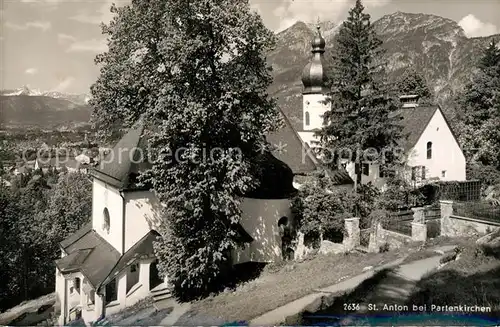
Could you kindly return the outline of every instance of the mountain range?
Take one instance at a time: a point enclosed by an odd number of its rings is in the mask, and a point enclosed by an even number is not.
[[[461,89],[473,74],[475,65],[483,50],[493,38],[500,42],[500,35],[475,38],[468,38],[457,22],[436,15],[396,12],[381,18],[373,23],[375,30],[383,42],[383,46],[386,50],[385,56],[390,80],[395,81],[407,67],[412,66],[423,74],[438,100],[442,105],[446,115],[452,120],[455,112],[451,100],[454,94]],[[90,109],[87,104],[89,97],[84,94],[66,94],[59,92],[42,92],[24,87],[19,89],[2,91],[0,95],[2,125],[34,125],[46,128],[68,124],[87,123],[90,116]],[[293,26],[277,34],[277,47],[269,54],[268,59],[273,68],[274,81],[269,90],[271,95],[276,97],[280,106],[296,128],[301,129],[302,88],[301,74],[311,55],[311,42],[315,32],[315,25],[297,21]],[[329,53],[340,25],[334,22],[326,21],[319,24],[327,45],[325,57],[327,64],[330,60]]]
[[[89,94],[83,94],[67,93],[56,91],[41,91],[38,89],[33,89],[26,85],[23,86],[23,87],[12,90],[4,90],[0,91],[0,95],[5,96],[17,96],[21,95],[30,96],[45,96],[53,98],[62,99],[67,100],[76,104],[83,105],[87,104],[90,98]]]
[[[475,65],[483,50],[494,39],[500,42],[500,35],[494,35],[486,37],[468,38],[457,22],[436,15],[397,12],[384,16],[373,23],[375,30],[382,41],[385,51],[385,59],[390,80],[395,81],[408,67],[412,66],[424,75],[428,84],[448,117],[452,122],[456,113],[451,100],[454,94],[461,90],[473,74]],[[314,25],[298,22],[277,35],[278,41],[276,49],[270,54],[269,58],[274,70],[274,82],[271,88],[271,94],[277,97],[280,106],[296,128],[302,128],[301,74],[310,57],[310,42],[314,36]],[[334,42],[339,26],[332,22],[324,22],[319,25],[327,45],[325,55],[325,61],[330,65],[331,59],[329,52]]]
[[[42,91],[35,89],[31,89],[27,86],[22,87],[14,90],[3,90],[0,94],[1,123],[2,127],[36,127],[44,129],[63,128],[68,128],[82,125],[89,122],[90,117],[90,108],[87,104],[90,97],[86,94],[71,94],[55,91]]]

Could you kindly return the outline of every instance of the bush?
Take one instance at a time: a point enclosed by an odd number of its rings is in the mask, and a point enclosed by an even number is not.
[[[388,252],[390,249],[390,244],[386,242],[387,243],[382,244],[379,248],[379,252],[381,253]]]
[[[424,205],[425,201],[425,198],[423,194],[406,180],[400,176],[396,176],[388,179],[385,190],[378,197],[376,203],[376,207],[390,211],[395,211],[407,209],[411,207]]]
[[[295,214],[296,228],[307,236],[309,243],[315,243],[323,235],[327,237],[331,236],[334,241],[339,239],[339,235],[344,234],[344,219],[353,217],[356,203],[356,195],[351,190],[339,189],[336,187],[329,186],[328,182],[321,178],[312,176],[302,187],[297,195],[292,201],[292,212]]]
[[[484,165],[479,163],[476,163],[467,165],[467,170],[466,172],[467,180],[478,180],[482,182],[482,191],[484,192],[488,187],[492,185],[496,185],[500,184],[500,171],[493,166]]]

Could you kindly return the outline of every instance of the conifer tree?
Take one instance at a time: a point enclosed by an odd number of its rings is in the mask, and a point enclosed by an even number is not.
[[[100,77],[92,89],[95,125],[110,129],[119,122],[129,126],[142,116],[151,125],[149,141],[156,158],[152,168],[140,178],[145,182],[150,182],[164,209],[160,231],[162,238],[155,248],[161,274],[168,276],[174,287],[174,295],[183,300],[193,299],[219,289],[231,265],[230,254],[241,242],[237,232],[240,215],[240,195],[255,187],[253,164],[256,149],[263,143],[264,136],[279,124],[275,101],[268,97],[267,90],[272,80],[265,56],[275,43],[274,34],[265,27],[259,15],[251,10],[248,0],[192,0],[188,1],[160,0],[143,1],[133,0],[131,5],[112,9],[118,16],[102,30],[109,38],[109,51],[99,56],[96,61],[101,67]]]
[[[331,68],[331,77],[332,89],[329,97],[332,107],[324,116],[325,125],[319,133],[322,145],[328,149],[325,154],[326,158],[332,153],[331,149],[348,149],[357,155],[353,158],[359,165],[363,160],[363,154],[366,149],[375,148],[380,155],[384,148],[397,146],[401,132],[401,126],[397,125],[390,114],[397,109],[393,94],[391,95],[386,83],[385,65],[382,61],[383,48],[381,48],[382,42],[377,36],[373,26],[370,21],[370,15],[364,12],[364,8],[360,0],[357,0],[355,5],[349,12],[349,16],[343,23],[333,46],[334,52]],[[361,181],[361,169],[357,168],[356,181],[358,186]],[[330,162],[337,166],[337,158],[329,158]]]

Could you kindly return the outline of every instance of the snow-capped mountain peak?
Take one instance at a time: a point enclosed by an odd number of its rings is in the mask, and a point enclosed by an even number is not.
[[[19,88],[4,94],[5,95],[15,96],[22,95],[34,96],[38,96],[43,94],[43,92],[38,89],[30,89],[28,85],[24,85],[23,87]]]
[[[91,97],[87,94],[81,94],[65,93],[57,91],[42,91],[38,89],[31,89],[28,84],[23,86],[23,87],[12,90],[5,90],[1,91],[1,95],[8,96],[44,96],[54,98],[67,100],[72,102],[76,104],[87,104]]]

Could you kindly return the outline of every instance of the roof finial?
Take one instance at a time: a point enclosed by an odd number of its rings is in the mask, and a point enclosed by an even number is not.
[[[317,19],[317,24],[316,28],[317,28],[319,32],[320,29],[320,25],[321,21],[320,20],[320,16],[318,16]]]

